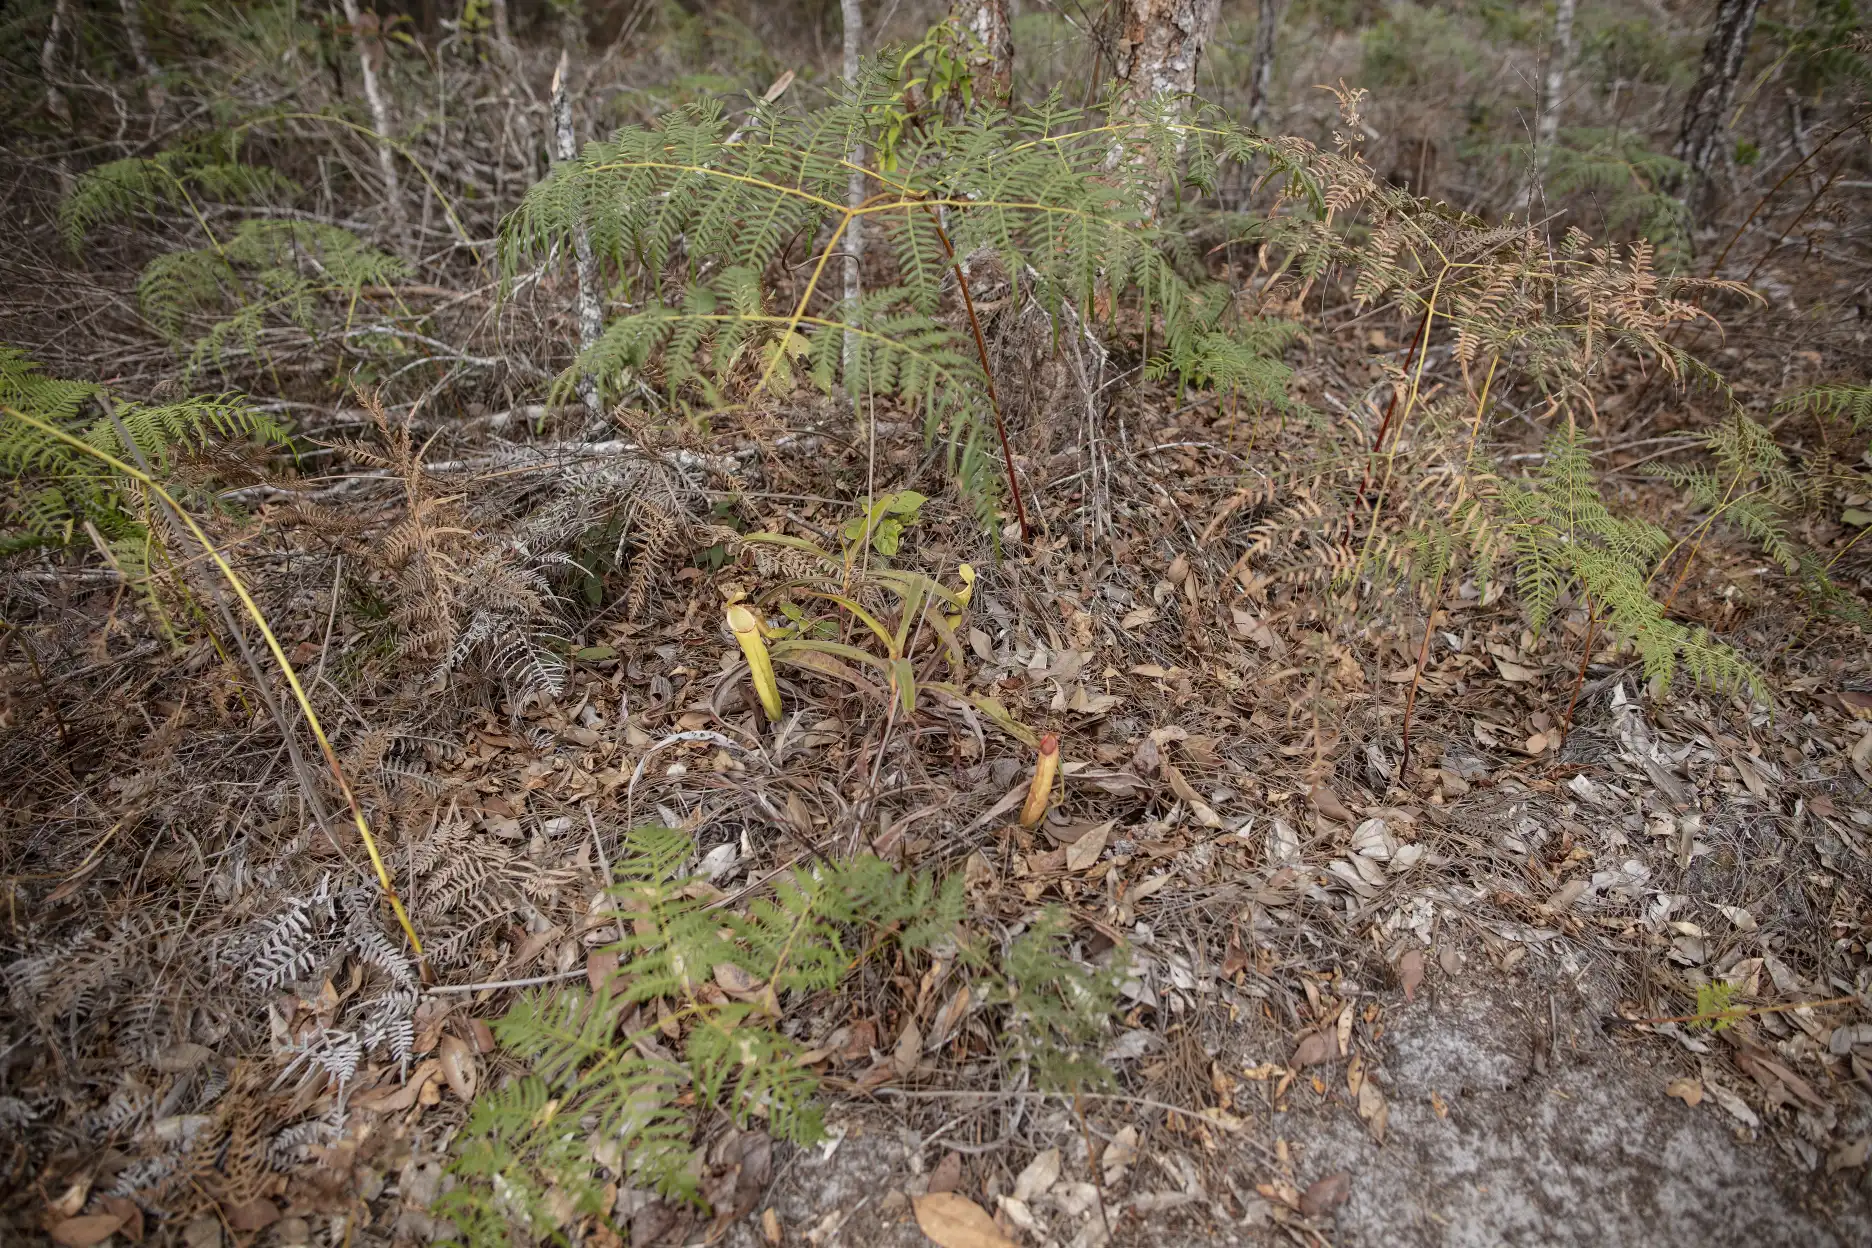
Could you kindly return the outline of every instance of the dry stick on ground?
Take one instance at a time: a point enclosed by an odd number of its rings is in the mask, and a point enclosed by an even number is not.
[[[366,22],[356,0],[343,0],[343,10],[357,44],[361,78],[377,139],[376,149],[379,167],[384,183],[385,199],[392,232],[398,251],[407,245],[407,223],[391,141],[392,134],[388,108],[377,71],[383,54],[383,46],[375,13]]]
[[[576,263],[579,346],[581,354],[589,350],[603,334],[603,314],[598,288],[597,268],[587,228],[582,220],[574,227],[573,238]],[[555,157],[564,163],[576,159],[578,153],[568,89],[565,82],[570,54],[562,50],[551,84],[551,107],[554,129]],[[578,377],[575,389],[594,418],[602,415],[602,406],[596,380],[588,371]]]

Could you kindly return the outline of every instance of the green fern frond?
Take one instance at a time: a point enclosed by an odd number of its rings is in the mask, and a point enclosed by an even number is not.
[[[49,377],[23,351],[0,344],[0,403],[62,430],[104,453],[147,461],[158,474],[172,471],[178,459],[220,444],[248,441],[267,443],[284,441],[288,433],[279,422],[236,394],[199,396],[164,404],[146,404],[115,398],[98,385]],[[71,541],[88,520],[108,539],[142,533],[141,507],[135,502],[135,492],[98,460],[21,421],[0,412],[0,519],[14,544]],[[116,419],[102,412],[86,420],[85,405],[100,397],[112,406]],[[192,493],[179,484],[175,488],[186,497]]]
[[[140,212],[191,204],[196,197],[224,203],[260,203],[292,197],[299,189],[291,179],[268,166],[240,163],[236,139],[217,134],[146,157],[125,158],[101,165],[80,175],[59,206],[59,228],[72,251],[79,251],[90,232],[100,225]]]
[[[1569,421],[1558,426],[1548,440],[1544,461],[1528,482],[1497,481],[1496,492],[1508,521],[1508,537],[1522,601],[1536,630],[1546,627],[1565,592],[1577,586],[1593,605],[1613,635],[1635,647],[1648,677],[1666,689],[1680,670],[1709,687],[1766,700],[1767,686],[1759,670],[1730,647],[1667,617],[1663,604],[1651,596],[1648,576],[1671,546],[1668,534],[1648,522],[1616,514],[1605,504],[1578,429]]]
[[[978,506],[992,493],[982,431],[992,428],[992,405],[983,364],[952,291],[958,258],[993,255],[1023,303],[1032,300],[1063,332],[1066,318],[1094,308],[1116,317],[1122,306],[1163,327],[1152,369],[1188,385],[1231,390],[1259,400],[1283,402],[1286,372],[1278,357],[1296,330],[1243,315],[1230,291],[1210,277],[1181,234],[1150,218],[1157,180],[1145,167],[1172,168],[1180,151],[1198,191],[1227,164],[1253,165],[1310,210],[1325,204],[1310,150],[1267,141],[1203,109],[1191,123],[1165,105],[1122,124],[1064,107],[1056,95],[1029,114],[966,112],[958,122],[931,115],[892,144],[890,167],[869,170],[870,197],[859,212],[873,244],[896,259],[896,282],[847,305],[824,281],[837,241],[804,258],[792,251],[803,240],[841,236],[846,220],[847,153],[858,141],[878,150],[878,128],[902,88],[891,65],[870,65],[855,88],[814,112],[759,111],[733,144],[721,109],[707,104],[680,110],[653,127],[628,127],[551,171],[503,225],[502,253],[508,272],[566,254],[581,227],[636,309],[617,319],[560,380],[561,389],[588,375],[614,393],[630,378],[653,374],[674,394],[686,388],[711,404],[746,398],[754,378],[782,392],[798,381],[899,403],[922,417],[928,436],[948,440],[951,465]],[[673,297],[666,282],[678,266],[694,277]],[[806,274],[804,290],[787,274]]]
[[[1809,387],[1781,400],[1776,406],[1777,411],[1808,411],[1818,414],[1840,417],[1848,421],[1856,433],[1872,429],[1872,384],[1836,382]]]
[[[527,994],[494,1025],[496,1038],[529,1072],[478,1100],[449,1165],[458,1182],[440,1209],[470,1246],[501,1244],[509,1226],[545,1231],[569,1203],[602,1218],[600,1163],[677,1199],[699,1200],[693,1124],[682,1102],[721,1112],[740,1123],[759,1117],[777,1137],[807,1143],[823,1134],[816,1074],[800,1061],[802,1046],[778,1028],[782,1016],[809,996],[838,986],[864,956],[932,956],[965,970],[977,999],[1007,1011],[1007,1059],[1028,1065],[1046,1088],[1081,1088],[1108,1080],[1096,1057],[1117,1001],[1123,961],[1096,970],[1072,958],[1069,921],[1063,913],[1046,912],[997,959],[965,939],[961,878],[941,884],[869,856],[785,873],[742,913],[709,907],[683,872],[696,853],[691,833],[643,827],[628,834],[613,893],[620,921],[618,991],[559,990]]]

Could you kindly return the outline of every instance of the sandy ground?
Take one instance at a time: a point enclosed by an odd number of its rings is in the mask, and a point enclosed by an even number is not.
[[[1391,1110],[1384,1144],[1375,1142],[1333,1070],[1327,1097],[1300,1093],[1312,1102],[1258,1120],[1205,1155],[1146,1111],[1138,1163],[1107,1192],[1112,1245],[1325,1243],[1347,1248],[1391,1246],[1574,1245],[1841,1246],[1872,1243],[1872,1172],[1863,1166],[1827,1175],[1824,1155],[1812,1167],[1788,1141],[1792,1122],[1771,1122],[1751,1131],[1707,1097],[1693,1107],[1665,1092],[1671,1079],[1696,1073],[1697,1057],[1604,1028],[1605,1002],[1562,975],[1544,977],[1526,965],[1513,974],[1433,974],[1414,1002],[1399,1006],[1369,1070],[1387,1091]],[[907,1194],[920,1193],[947,1150],[941,1139],[926,1144],[884,1110],[864,1109],[836,1118],[845,1133],[835,1148],[795,1153],[782,1164],[767,1198],[792,1244],[926,1245]],[[1065,1177],[1052,1196],[1030,1202],[1039,1225],[1023,1242],[1093,1248],[1103,1240],[1093,1214],[1071,1214],[1073,1178],[1084,1179],[1084,1148],[1070,1128],[1052,1139],[1065,1153]],[[1303,1220],[1257,1196],[1256,1186],[1281,1178],[1270,1150],[1283,1140],[1299,1190],[1337,1172],[1348,1178],[1344,1202],[1325,1215]],[[1043,1116],[1028,1142],[965,1158],[959,1191],[991,1209],[1046,1135]],[[729,1238],[743,1248],[762,1244],[757,1219],[748,1219]],[[1125,1120],[1107,1116],[1103,1135]]]

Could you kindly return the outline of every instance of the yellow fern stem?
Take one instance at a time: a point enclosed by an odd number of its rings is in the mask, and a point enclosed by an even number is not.
[[[772,660],[760,630],[758,619],[750,609],[740,604],[730,604],[726,610],[727,622],[748,663],[755,688],[769,721],[778,721],[782,715],[782,703]]]
[[[419,962],[424,957],[421,943],[399,898],[364,813],[296,673],[266,619],[241,580],[196,521],[153,476],[52,425],[11,406],[0,404],[0,410],[30,427],[104,463],[113,470],[136,481],[162,499],[201,546],[263,638],[306,721],[349,808],[379,884]]]

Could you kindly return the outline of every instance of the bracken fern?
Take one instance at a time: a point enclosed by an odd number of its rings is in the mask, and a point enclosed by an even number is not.
[[[816,1101],[818,1078],[779,1022],[818,994],[836,988],[867,958],[893,955],[959,968],[967,975],[961,1006],[1007,1010],[1005,1059],[1030,1066],[1040,1087],[1053,1090],[1103,1081],[1095,1047],[1115,1007],[1122,963],[1094,971],[1071,958],[1064,915],[1043,914],[997,958],[970,941],[960,876],[941,883],[868,856],[784,872],[766,895],[739,911],[714,907],[682,870],[693,854],[692,834],[663,827],[631,831],[612,896],[619,920],[617,973],[596,992],[563,989],[529,994],[494,1025],[496,1037],[529,1071],[478,1097],[449,1166],[458,1183],[437,1207],[473,1248],[510,1244],[515,1233],[554,1239],[578,1215],[608,1218],[604,1172],[677,1198],[700,1200],[694,1124],[685,1105],[722,1112],[740,1126],[758,1118],[775,1137],[806,1144],[824,1135]]]

